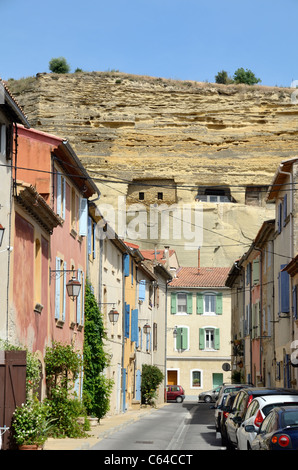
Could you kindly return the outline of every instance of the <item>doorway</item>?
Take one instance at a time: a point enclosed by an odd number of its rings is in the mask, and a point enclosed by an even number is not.
[[[167,373],[167,385],[178,385],[177,376],[178,378],[178,371],[176,370],[168,370]]]

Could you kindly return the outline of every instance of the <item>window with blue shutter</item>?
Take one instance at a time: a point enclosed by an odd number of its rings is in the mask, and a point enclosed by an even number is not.
[[[88,255],[91,255],[92,251],[92,221],[91,217],[88,217]]]
[[[66,272],[64,272],[63,275],[63,303],[62,318],[63,322],[65,322],[66,306],[66,294],[67,296],[66,288]],[[64,271],[68,270],[67,269],[67,264],[68,263],[64,262],[63,267]]]
[[[60,269],[60,265],[61,261],[59,257],[56,257],[56,272],[57,270],[55,281],[55,319],[57,319],[57,321],[60,317],[60,292],[61,284],[60,277],[58,272]]]
[[[133,309],[131,312],[131,340],[132,342],[136,342],[136,347],[140,346],[139,345],[138,324],[138,309]]]
[[[277,223],[278,233],[281,233],[282,229],[282,203],[279,203],[278,208],[278,218]]]
[[[124,258],[124,276],[127,277],[129,276],[129,256],[126,252],[123,256]]]
[[[287,211],[287,194],[285,194],[283,201],[283,223],[284,227],[286,225]]]
[[[145,299],[146,284],[146,280],[143,280],[139,281],[139,299],[140,301],[144,301]]]
[[[88,200],[85,198],[80,198],[80,202],[79,219],[79,235],[82,236],[86,236],[88,235],[87,231],[88,217]]]
[[[290,312],[289,299],[289,275],[287,271],[282,271],[282,269],[286,266],[285,264],[280,266],[279,281],[279,291],[280,299],[279,303],[280,307],[280,312],[278,313],[288,313]]]
[[[130,305],[126,303],[125,304],[125,319],[124,332],[124,336],[127,338],[129,338],[130,320]]]

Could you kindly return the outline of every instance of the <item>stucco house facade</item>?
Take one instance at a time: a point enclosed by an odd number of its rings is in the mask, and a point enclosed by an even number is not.
[[[200,393],[211,389],[223,383],[231,380],[230,371],[224,371],[222,367],[224,363],[231,363],[230,341],[231,321],[231,304],[230,289],[224,286],[229,270],[228,268],[199,267],[179,267],[175,278],[170,282],[168,287],[169,291],[167,315],[167,383],[181,385],[185,391],[186,399],[197,400]]]

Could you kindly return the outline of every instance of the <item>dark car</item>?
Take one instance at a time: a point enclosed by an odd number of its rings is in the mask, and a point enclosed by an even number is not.
[[[290,406],[282,406],[280,407],[273,408],[261,424],[259,431],[251,446],[252,450],[298,450],[298,407]]]
[[[262,396],[278,394],[280,395],[285,394],[286,395],[293,394],[298,395],[298,390],[289,389],[271,388],[259,387],[261,388],[251,388],[243,389],[238,392],[234,402],[233,407],[227,418],[225,423],[227,436],[227,448],[232,449],[237,448],[237,432],[238,428],[241,424],[244,419],[248,406],[255,397]]]
[[[225,423],[227,418],[233,407],[233,405],[235,398],[238,393],[238,389],[237,391],[232,392],[227,395],[224,406],[223,406],[219,424],[219,431],[221,435],[222,446],[227,446],[227,438],[226,427]]]
[[[167,385],[166,388],[166,395],[167,401],[175,401],[178,403],[180,403],[184,401],[185,397],[185,393],[183,387],[179,385]]]

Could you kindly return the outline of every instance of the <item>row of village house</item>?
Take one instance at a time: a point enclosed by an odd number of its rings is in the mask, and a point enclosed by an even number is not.
[[[298,236],[298,194],[297,190],[298,158],[292,158],[281,163],[268,190],[267,199],[268,204],[272,203],[275,210],[275,217],[264,222],[249,249],[231,268],[225,285],[231,288],[232,322],[232,367],[241,375],[243,380],[258,385],[297,388],[298,370],[298,318],[297,301],[298,267],[297,246]]]
[[[159,366],[165,377],[159,391],[158,402],[164,401],[164,384],[182,384],[188,397],[197,399],[198,393],[230,380],[232,375],[223,365],[231,364],[233,373],[238,371],[243,381],[257,385],[297,387],[296,351],[298,343],[297,283],[297,195],[296,191],[298,159],[282,162],[268,191],[268,202],[275,204],[276,218],[264,222],[250,248],[231,268],[206,268],[199,265],[195,268],[180,267],[174,250],[140,250],[137,245],[128,243],[113,233],[98,211],[97,204],[100,194],[97,186],[89,176],[67,140],[29,128],[28,120],[4,84],[0,97],[0,236],[0,311],[0,339],[25,347],[38,354],[42,368],[45,350],[54,340],[73,344],[77,350],[82,351],[84,338],[84,286],[88,277],[103,316],[107,334],[106,349],[111,359],[105,374],[115,382],[110,402],[110,413],[118,413],[140,403],[140,386],[142,363]],[[73,277],[81,284],[79,295],[74,299],[66,293]],[[119,312],[117,321],[108,315]],[[42,383],[41,396],[46,392]]]
[[[230,290],[225,285],[228,268],[180,268],[175,251],[166,247],[160,250],[142,250],[117,236],[98,211],[99,190],[82,165],[68,141],[31,128],[26,117],[5,85],[2,84],[2,101],[0,105],[0,178],[0,233],[4,236],[0,241],[0,340],[28,349],[38,355],[44,378],[44,355],[46,348],[56,341],[74,345],[74,349],[82,352],[84,337],[84,297],[85,281],[89,281],[103,316],[107,337],[105,346],[111,362],[104,373],[115,382],[110,401],[110,413],[115,414],[140,404],[141,395],[140,391],[142,364],[157,365],[164,375],[164,380],[159,388],[157,402],[163,403],[165,384],[183,384],[187,396],[197,399],[198,393],[228,380],[228,372],[222,370],[222,364],[230,361]],[[75,289],[79,281],[79,293],[76,297],[68,294],[68,288]],[[82,376],[75,386],[80,396],[82,383]],[[45,395],[45,379],[41,383],[41,398]]]

